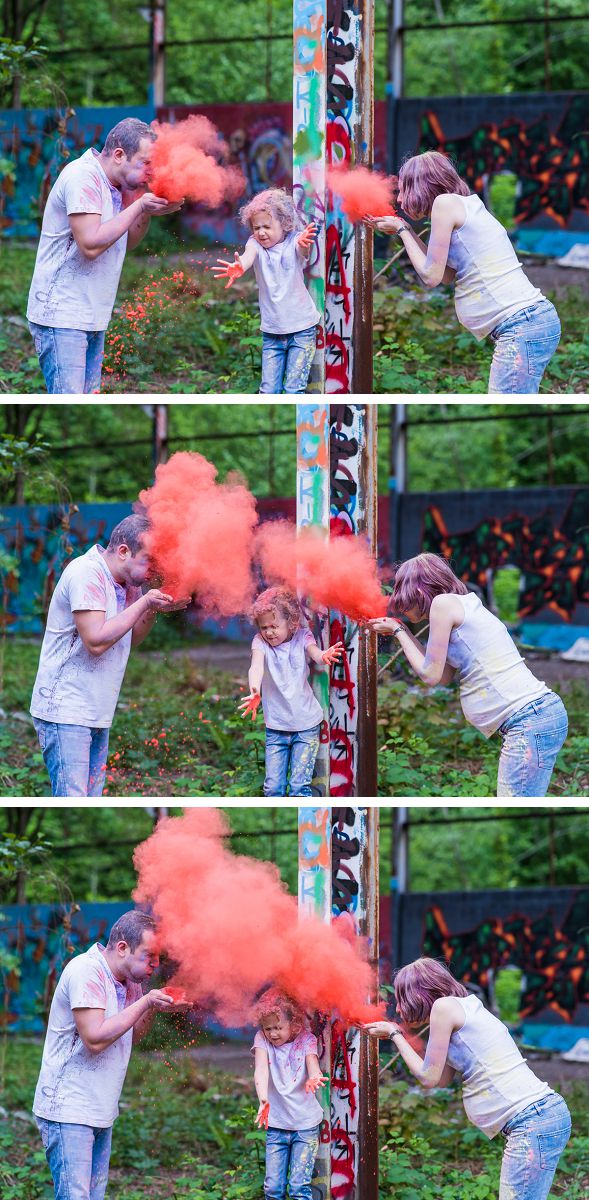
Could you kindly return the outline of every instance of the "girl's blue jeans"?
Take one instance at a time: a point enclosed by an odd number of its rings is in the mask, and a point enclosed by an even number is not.
[[[554,305],[549,300],[543,300],[516,313],[498,325],[490,335],[495,347],[490,373],[488,390],[490,394],[537,394],[545,370],[559,343],[561,331],[560,321]]]
[[[108,1178],[112,1131],[112,1127],[97,1128],[86,1125],[50,1121],[37,1117],[37,1122],[53,1180],[56,1200],[104,1200]]]
[[[316,325],[296,333],[280,335],[263,332],[262,357],[262,380],[259,394],[300,394],[305,393],[316,349]]]
[[[319,1146],[319,1133],[320,1125],[306,1130],[288,1130],[273,1128],[267,1129],[266,1148],[266,1173],[264,1185],[264,1193],[266,1200],[284,1200],[287,1193],[287,1182],[291,1200],[312,1200],[313,1194],[311,1183],[314,1165]]]
[[[100,392],[102,364],[104,352],[105,331],[91,332],[82,330],[44,326],[29,321],[29,326],[44,377],[48,394],[87,394]]]
[[[315,763],[320,743],[320,724],[309,729],[298,732],[283,731],[266,728],[266,747],[265,751],[266,773],[263,792],[264,796],[283,796],[287,794],[287,779],[288,781],[288,794],[292,796],[312,796],[311,785]]]
[[[556,1093],[551,1093],[539,1101],[533,1103],[513,1118],[501,1131],[506,1140],[501,1170],[499,1200],[544,1200],[548,1197],[559,1158],[567,1143],[571,1132],[571,1117],[564,1099]]]
[[[106,728],[93,728],[86,726],[49,722],[37,718],[33,718],[45,764],[49,774],[53,796],[62,797],[84,796],[97,797],[102,795],[105,778],[110,729]]]
[[[503,743],[499,764],[497,797],[541,797],[546,796],[557,755],[567,737],[568,721],[566,710],[560,696],[550,692],[520,709],[499,728]]]

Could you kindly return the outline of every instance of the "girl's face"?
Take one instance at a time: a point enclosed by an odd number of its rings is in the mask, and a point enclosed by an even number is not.
[[[251,223],[252,233],[256,241],[265,248],[268,249],[276,245],[284,239],[285,234],[279,219],[266,210],[262,210],[253,217]]]
[[[258,620],[258,626],[261,636],[272,646],[277,646],[290,639],[291,635],[286,618],[280,614],[277,610],[270,610],[261,615]]]
[[[277,1012],[264,1017],[261,1022],[261,1028],[265,1036],[270,1043],[275,1046],[281,1046],[293,1040],[294,1036],[291,1024],[283,1013]]]

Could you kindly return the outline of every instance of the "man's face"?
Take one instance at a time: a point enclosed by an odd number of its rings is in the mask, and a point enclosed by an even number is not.
[[[147,551],[141,543],[138,551],[134,554],[126,544],[122,543],[117,549],[117,562],[118,572],[122,580],[128,586],[142,586],[148,579],[152,565],[150,557]]]
[[[126,190],[132,191],[146,184],[148,175],[148,169],[153,147],[153,141],[148,138],[141,138],[138,151],[129,159],[123,151],[116,150],[114,154],[120,186]]]
[[[121,973],[127,981],[140,982],[150,977],[159,964],[159,948],[155,932],[151,930],[145,930],[141,941],[133,952],[126,942],[118,942],[117,949],[122,959],[120,963]]]

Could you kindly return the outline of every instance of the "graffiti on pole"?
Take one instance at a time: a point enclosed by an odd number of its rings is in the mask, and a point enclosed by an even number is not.
[[[307,286],[319,312],[323,313],[325,306],[325,79],[326,45],[325,0],[294,0],[293,17],[293,194],[298,211],[306,223],[313,219],[317,226],[317,232],[306,269]],[[322,392],[324,388],[324,334],[321,326],[316,353],[309,380],[308,392]]]
[[[331,824],[329,807],[300,807],[298,811],[298,843],[299,847],[298,886],[299,909],[304,919],[305,915],[311,915],[328,924],[331,919]],[[312,1184],[312,1200],[329,1200],[331,1164],[330,1103],[330,1086],[325,1084],[316,1095],[323,1109],[319,1149],[315,1163]],[[331,1045],[329,1015],[313,1013],[310,1026],[317,1037],[319,1060],[322,1074],[330,1080]]]
[[[517,512],[500,518],[491,515],[470,529],[450,534],[439,506],[430,505],[424,511],[422,549],[439,554],[452,561],[454,571],[462,579],[472,581],[485,588],[488,569],[495,570],[508,564],[520,568],[523,578],[518,610],[520,618],[527,617],[545,608],[551,609],[565,620],[570,620],[576,605],[589,602],[589,488],[574,491],[564,516],[558,527],[549,508],[533,518]]]
[[[422,954],[436,958],[443,957],[452,964],[453,974],[465,983],[475,983],[488,993],[491,973],[509,965],[521,968],[525,979],[520,1002],[520,1018],[530,1018],[550,1008],[568,1023],[572,1020],[578,1006],[589,1003],[589,890],[581,890],[574,895],[562,923],[558,926],[550,909],[532,919],[523,913],[515,913],[503,918],[490,917],[478,923],[474,929],[453,933],[447,926],[441,904],[430,907],[425,914],[425,929]]]

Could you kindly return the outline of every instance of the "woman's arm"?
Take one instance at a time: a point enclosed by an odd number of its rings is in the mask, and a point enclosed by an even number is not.
[[[461,1027],[464,1022],[464,1013],[458,1001],[453,997],[442,997],[434,1002],[430,1016],[430,1030],[424,1059],[418,1054],[395,1023],[379,1022],[366,1026],[367,1032],[377,1036],[390,1036],[408,1068],[421,1085],[428,1089],[440,1086],[447,1086],[454,1076],[454,1070],[446,1063],[450,1038],[454,1030]],[[388,1026],[388,1031],[383,1030],[384,1025]]]
[[[455,671],[447,662],[449,638],[453,628],[461,623],[464,617],[464,611],[458,598],[454,595],[444,594],[433,597],[429,617],[429,635],[425,652],[416,637],[405,627],[396,622],[394,632],[408,662],[418,677],[428,686],[432,687],[442,683],[450,683]],[[369,623],[374,632],[385,632],[384,627],[385,621],[377,619]]]
[[[388,217],[375,219],[369,223],[382,232],[398,232],[412,264],[424,284],[428,287],[435,287],[442,283],[452,283],[456,272],[447,266],[450,240],[453,229],[462,225],[464,221],[464,209],[458,197],[444,194],[436,197],[432,206],[430,239],[427,247],[411,228],[398,218]]]

